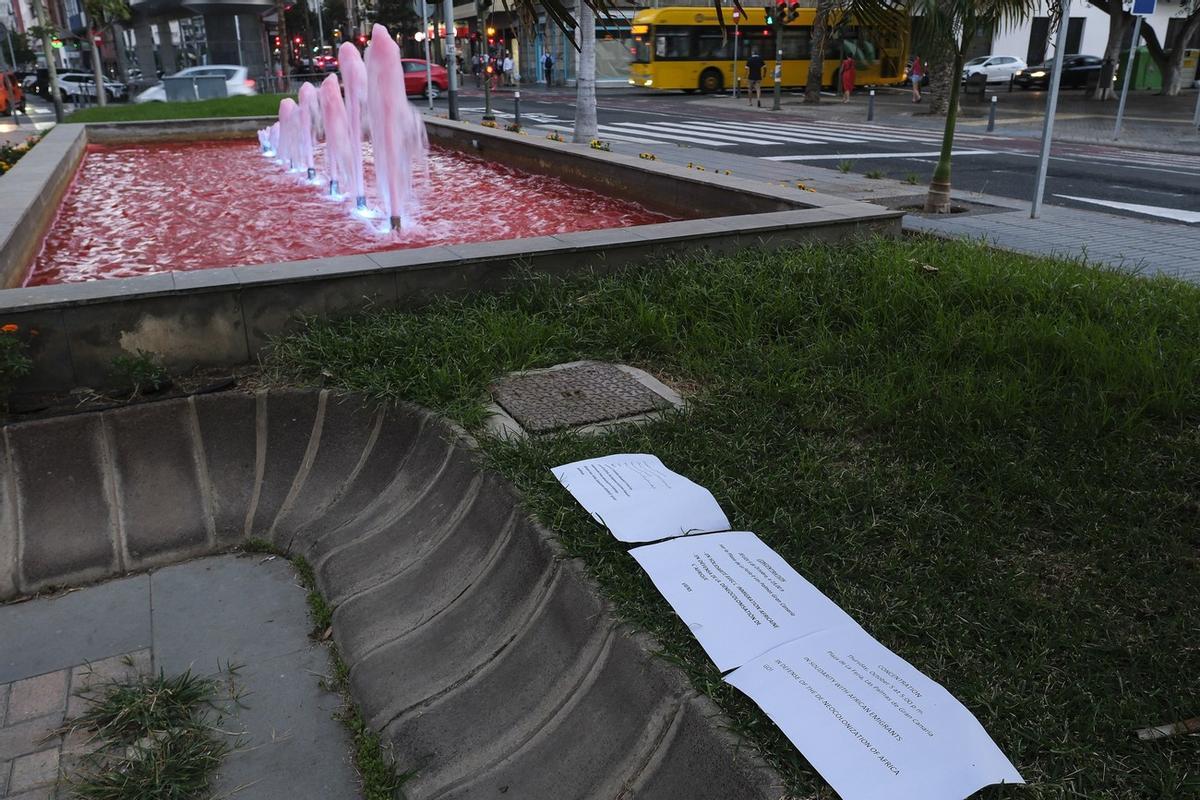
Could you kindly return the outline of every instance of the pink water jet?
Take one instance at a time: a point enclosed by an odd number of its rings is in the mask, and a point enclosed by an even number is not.
[[[339,64],[345,91],[345,105],[347,118],[349,139],[354,145],[354,154],[351,172],[349,176],[358,209],[366,209],[366,196],[362,150],[363,134],[362,120],[366,104],[367,88],[367,73],[361,55],[353,42],[344,42],[338,49]]]
[[[300,113],[299,108],[295,101],[290,98],[285,98],[280,102],[279,115],[279,145],[277,152],[280,158],[290,169],[294,169],[298,158],[295,125],[295,119]]]
[[[371,132],[377,188],[391,229],[399,229],[405,209],[412,197],[413,163],[423,164],[428,154],[421,117],[407,100],[400,50],[383,25],[374,24],[366,63],[367,79],[367,108]]]
[[[320,119],[319,98],[317,89],[311,83],[306,83],[300,87],[299,96],[299,115],[294,120],[298,156],[309,180],[315,179],[316,175],[314,152],[315,129],[314,123]]]
[[[361,166],[362,150],[362,143],[351,138],[349,123],[337,76],[332,74],[325,78],[321,85],[320,91],[325,139],[325,156],[326,168],[330,177],[330,195],[338,195],[340,186],[348,186],[354,180],[354,163],[357,159]]]

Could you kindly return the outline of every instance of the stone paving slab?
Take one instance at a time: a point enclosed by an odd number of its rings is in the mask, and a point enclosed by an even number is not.
[[[149,577],[144,575],[97,585],[86,590],[73,591],[59,596],[0,606],[0,682],[8,682],[99,659],[148,647],[151,643],[150,584]]]
[[[250,800],[345,800],[359,797],[348,734],[335,718],[341,698],[320,688],[320,679],[331,671],[327,649],[308,639],[309,622],[304,589],[297,584],[292,566],[283,558],[215,556],[164,568],[146,575],[119,579],[58,596],[0,606],[0,640],[6,644],[0,693],[0,799],[19,800],[68,796],[59,774],[72,768],[89,749],[86,733],[58,736],[53,731],[86,710],[88,701],[78,693],[98,684],[162,670],[168,677],[189,669],[200,675],[217,674],[232,664],[244,707],[227,706],[223,728],[240,742],[218,771],[213,796]]]

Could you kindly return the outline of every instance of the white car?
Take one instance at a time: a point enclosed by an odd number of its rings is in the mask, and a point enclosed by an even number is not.
[[[970,80],[973,76],[982,74],[985,78],[987,83],[1008,82],[1016,72],[1026,69],[1026,63],[1018,57],[1006,55],[994,55],[975,58],[967,62],[964,66],[962,77],[964,81]]]
[[[92,73],[65,71],[58,75],[58,84],[60,92],[66,99],[77,102],[85,98],[94,102],[96,95],[95,81]],[[107,100],[124,100],[128,99],[128,89],[125,84],[103,77],[103,84]]]
[[[249,78],[247,68],[239,65],[207,65],[187,68],[176,73],[172,77],[207,77],[220,76],[226,79],[227,96],[243,96],[257,94],[254,80]],[[138,94],[134,99],[135,104],[155,101],[162,102],[167,100],[164,84],[159,83]]]

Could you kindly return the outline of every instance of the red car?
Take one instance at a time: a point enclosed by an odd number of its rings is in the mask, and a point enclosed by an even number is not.
[[[402,59],[402,66],[404,73],[406,95],[427,95],[427,70],[426,61],[419,59]],[[448,74],[445,68],[436,64],[431,64],[431,81],[433,85],[433,93],[436,98],[438,92],[448,90]]]

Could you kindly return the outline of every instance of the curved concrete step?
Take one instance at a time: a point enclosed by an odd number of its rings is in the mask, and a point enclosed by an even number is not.
[[[503,480],[478,468],[471,445],[444,422],[413,406],[384,409],[316,390],[209,395],[4,427],[0,450],[0,600],[57,586],[91,581],[223,549],[257,537],[309,560],[334,611],[334,636],[350,669],[351,690],[370,725],[390,740],[401,768],[417,770],[406,791],[410,800],[509,797],[533,800],[632,798],[774,800],[783,794],[778,778],[724,733],[716,707],[693,691],[678,671],[650,655],[655,644],[618,624],[578,563],[564,557],[553,537],[523,514],[516,493]]]

